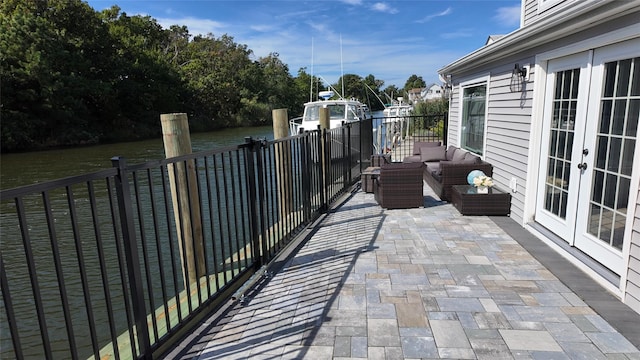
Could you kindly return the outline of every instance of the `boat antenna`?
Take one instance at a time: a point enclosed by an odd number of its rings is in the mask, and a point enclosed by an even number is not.
[[[384,107],[386,108],[386,106],[385,104],[375,91],[366,83],[363,84],[371,91],[371,92],[383,106]]]
[[[344,88],[345,88],[344,82],[345,82],[344,78],[343,63],[342,41],[342,36],[340,33],[340,48],[341,66],[341,77],[342,93],[341,91],[342,96],[341,97],[345,94]]]
[[[314,39],[312,36],[311,57],[311,67],[310,86],[310,96],[309,100],[310,102],[313,101],[313,96],[314,74],[313,76],[314,68],[313,69],[314,61]]]

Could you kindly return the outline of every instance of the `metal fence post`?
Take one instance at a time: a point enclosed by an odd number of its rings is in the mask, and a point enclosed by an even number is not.
[[[328,178],[329,174],[330,164],[327,163],[330,161],[329,152],[329,147],[327,141],[328,135],[328,131],[325,129],[320,129],[319,154],[321,154],[321,173],[322,171],[321,180],[321,202],[320,211],[325,213],[328,209],[329,189],[329,184],[330,182]]]
[[[250,137],[245,137],[245,143],[249,145],[245,154],[246,173],[248,184],[249,201],[248,202],[250,218],[252,253],[256,270],[262,266],[266,255],[263,248],[261,251],[262,244],[261,237],[262,233],[258,213],[260,206],[256,190],[260,188],[256,179],[255,159],[260,159],[260,154],[256,156],[257,152],[256,149],[260,142],[255,141]]]
[[[305,136],[301,137],[300,144],[301,154],[300,159],[301,159],[302,185],[303,201],[304,215],[304,222],[311,218],[312,196],[312,171],[311,169],[312,165],[310,159],[312,153],[310,150],[310,133],[307,133]]]
[[[346,132],[347,132],[346,137],[347,159],[346,158],[347,168],[347,177],[349,186],[351,185],[352,179],[352,173],[353,157],[351,139],[351,129],[353,125],[352,123],[351,125],[347,127]],[[347,184],[346,180],[344,184]]]
[[[143,288],[142,276],[139,265],[141,263],[136,238],[134,222],[134,212],[131,200],[131,190],[126,171],[126,162],[125,158],[119,157],[112,157],[112,166],[118,169],[118,174],[114,177],[115,183],[120,220],[124,245],[131,300],[136,327],[139,351],[143,358],[148,359],[152,359],[149,332],[146,313],[145,298]]]
[[[445,112],[443,118],[443,135],[442,133],[443,141],[443,145],[447,145],[448,131],[448,112]]]

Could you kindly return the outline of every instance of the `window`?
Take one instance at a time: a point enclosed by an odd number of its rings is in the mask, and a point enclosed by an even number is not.
[[[484,139],[486,99],[486,94],[487,84],[468,86],[463,89],[462,110],[461,133],[461,148],[482,156],[484,145]]]

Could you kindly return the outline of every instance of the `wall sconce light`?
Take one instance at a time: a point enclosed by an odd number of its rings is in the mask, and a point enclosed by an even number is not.
[[[528,74],[528,70],[527,67],[519,67],[521,66],[517,63],[516,62],[512,75],[514,76],[518,76],[524,79],[525,78],[526,78]]]
[[[446,98],[450,99],[452,96],[452,83],[451,74],[447,74],[449,75],[446,75],[446,81],[444,85],[444,94]]]
[[[524,91],[525,87],[526,87],[526,83],[529,79],[529,66],[527,65],[521,67],[518,63],[516,63],[512,72],[510,87],[511,92],[519,92]]]

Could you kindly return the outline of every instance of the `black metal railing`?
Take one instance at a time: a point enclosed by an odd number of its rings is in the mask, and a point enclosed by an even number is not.
[[[373,126],[374,152],[378,154],[386,153],[391,154],[392,161],[396,162],[400,162],[407,156],[413,155],[413,143],[417,141],[441,141],[445,146],[447,137],[448,125],[448,113],[433,115],[419,115],[403,116],[372,118]]]
[[[240,286],[271,260],[337,199],[357,182],[373,151],[371,119],[327,131],[314,131],[275,141],[248,139],[244,144],[134,165],[127,164],[124,158],[112,158],[113,167],[98,172],[7,190],[0,191],[0,283],[1,287],[0,358],[93,359],[157,358],[206,314],[230,299]]]

